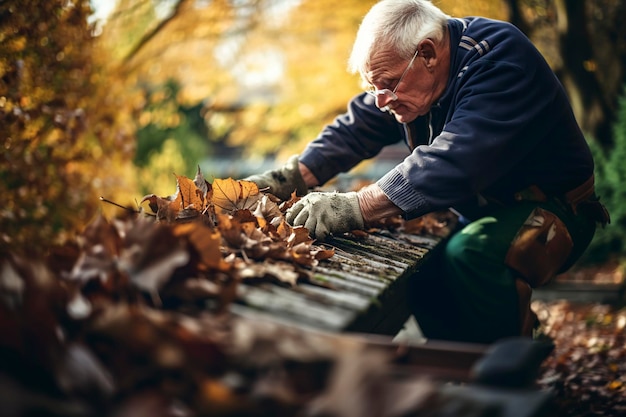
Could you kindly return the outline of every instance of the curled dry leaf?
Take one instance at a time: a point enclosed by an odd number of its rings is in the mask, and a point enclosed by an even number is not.
[[[442,236],[447,234],[449,228],[453,225],[456,220],[456,215],[450,211],[443,211],[441,212],[430,213],[414,219],[398,223],[395,227],[401,229],[404,233],[420,235],[427,234],[438,236]]]

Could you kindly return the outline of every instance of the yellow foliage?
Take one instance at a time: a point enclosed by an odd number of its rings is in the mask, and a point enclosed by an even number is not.
[[[150,157],[147,166],[138,173],[139,183],[140,188],[144,194],[151,193],[161,196],[168,196],[171,192],[175,173],[186,173],[191,167],[186,167],[178,145],[174,139],[169,139],[164,142],[163,147],[161,152],[154,152]]]
[[[485,0],[470,2],[462,2],[451,0],[440,0],[433,2],[445,12],[454,17],[475,16],[482,16],[494,19],[505,20],[508,18],[508,10],[505,3],[501,0]]]
[[[100,207],[99,196],[116,194],[118,189],[127,190],[129,195],[137,195],[131,180],[123,180],[121,176],[133,170],[129,163],[132,149],[128,147],[128,127],[123,119],[132,112],[126,110],[124,105],[113,109],[106,104],[106,97],[116,93],[116,84],[110,75],[97,75],[100,60],[106,62],[106,55],[95,51],[87,18],[90,12],[89,0],[80,0],[69,3],[63,0],[6,0],[0,7],[3,19],[0,23],[0,66],[2,73],[0,84],[0,127],[3,151],[0,155],[0,192],[5,198],[3,208],[0,212],[0,251],[43,251],[55,242],[70,237],[84,226]]]

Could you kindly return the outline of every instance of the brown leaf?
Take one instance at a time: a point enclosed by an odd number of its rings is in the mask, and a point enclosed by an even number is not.
[[[215,207],[212,201],[213,199],[213,190],[212,186],[209,182],[205,180],[201,172],[200,167],[198,167],[196,175],[194,179],[194,183],[198,189],[202,198],[204,202],[204,207],[201,211],[201,214],[205,216],[205,223],[211,226],[215,226],[216,222]]]
[[[294,192],[292,192],[289,200],[282,202],[279,206],[280,212],[284,213],[290,208],[297,202],[302,198],[298,196],[297,195],[295,189]]]
[[[69,276],[71,280],[80,282],[83,285],[92,280],[97,279],[105,284],[115,273],[116,268],[115,263],[121,249],[122,241],[117,229],[100,214],[89,223],[82,235],[77,237],[81,251],[80,255],[73,268]]]
[[[193,208],[201,212],[204,208],[204,193],[198,189],[194,181],[184,176],[176,176],[177,182],[177,188],[178,192],[176,198],[173,203],[175,207],[182,210],[183,209]]]
[[[174,270],[186,264],[190,257],[183,242],[173,234],[171,227],[158,223],[151,222],[140,218],[128,232],[124,242],[124,248],[117,263],[120,270],[128,274],[132,283],[141,289],[155,296],[160,288],[170,279]]]
[[[270,199],[268,195],[266,194],[261,197],[253,213],[257,220],[261,228],[267,228],[268,223],[274,226],[276,226],[280,223],[283,218],[283,215],[279,208],[278,204]]]
[[[213,269],[226,272],[232,267],[224,260],[221,248],[222,236],[218,230],[214,230],[199,223],[188,223],[178,225],[174,227],[173,232],[175,236],[185,236],[200,256],[200,260],[204,270],[209,269]]]
[[[156,214],[157,221],[165,221],[167,222],[174,221],[177,215],[179,210],[172,205],[173,197],[159,197],[154,194],[150,194],[143,197],[139,204],[142,204],[147,201],[152,212]],[[173,210],[169,210],[171,206]]]
[[[317,260],[324,260],[329,259],[334,256],[336,250],[332,249],[324,249],[320,247],[316,248],[313,248],[311,252]]]
[[[242,180],[235,180],[229,178],[227,179],[215,179],[213,183],[213,196],[212,201],[215,206],[219,207],[226,212],[231,212],[238,209],[250,209],[255,206],[260,197],[258,186],[253,182]]]
[[[267,280],[276,282],[289,284],[291,286],[295,286],[299,277],[293,265],[283,262],[274,263],[266,262],[261,263],[252,263],[243,268],[239,271],[240,277],[246,281],[263,280]]]
[[[306,243],[309,244],[313,242],[313,239],[310,237],[308,229],[302,226],[291,227],[284,221],[281,225],[290,233],[286,240],[289,247],[294,247],[302,243]]]
[[[217,216],[218,224],[218,228],[222,236],[225,240],[228,245],[235,248],[239,248],[243,246],[245,241],[246,237],[242,230],[241,223],[233,218],[233,216],[226,214],[219,214],[218,212]]]
[[[254,227],[258,227],[258,221],[257,223],[258,218],[254,216],[250,210],[246,209],[235,209],[231,214],[233,221],[243,224],[248,224]]]
[[[455,219],[454,213],[447,211],[436,213],[430,213],[420,217],[413,219],[404,222],[402,229],[404,233],[415,234],[419,235],[428,234],[439,236],[442,236],[448,233],[448,229]]]
[[[317,261],[313,255],[310,250],[310,244],[302,242],[290,248],[289,252],[292,260],[296,263],[300,265],[311,267],[317,265]]]
[[[212,187],[210,183],[204,179],[201,171],[199,166],[198,166],[196,175],[193,181],[195,185],[200,192],[202,199],[206,202],[212,200]]]

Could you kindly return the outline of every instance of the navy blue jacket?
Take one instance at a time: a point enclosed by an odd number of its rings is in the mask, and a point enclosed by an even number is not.
[[[380,112],[371,96],[363,93],[351,100],[346,113],[324,128],[318,137],[307,146],[299,158],[323,184],[340,172],[346,172],[363,160],[377,155],[383,147],[404,140],[412,153],[377,182],[387,196],[411,218],[433,211],[475,202],[482,197],[508,201],[515,192],[534,184],[549,194],[562,194],[583,183],[593,174],[593,160],[586,141],[575,119],[564,89],[542,56],[522,32],[509,23],[482,18],[449,19],[451,55],[450,75],[445,92],[429,113],[408,124],[399,124],[391,114]]]

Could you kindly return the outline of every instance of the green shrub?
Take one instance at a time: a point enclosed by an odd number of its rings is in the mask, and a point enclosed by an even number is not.
[[[602,262],[612,257],[623,258],[626,238],[626,100],[626,94],[623,94],[619,101],[616,121],[613,130],[613,145],[611,149],[604,149],[595,141],[590,141],[590,146],[596,162],[596,191],[611,214],[611,223],[604,228],[599,228],[583,260],[589,263]]]

